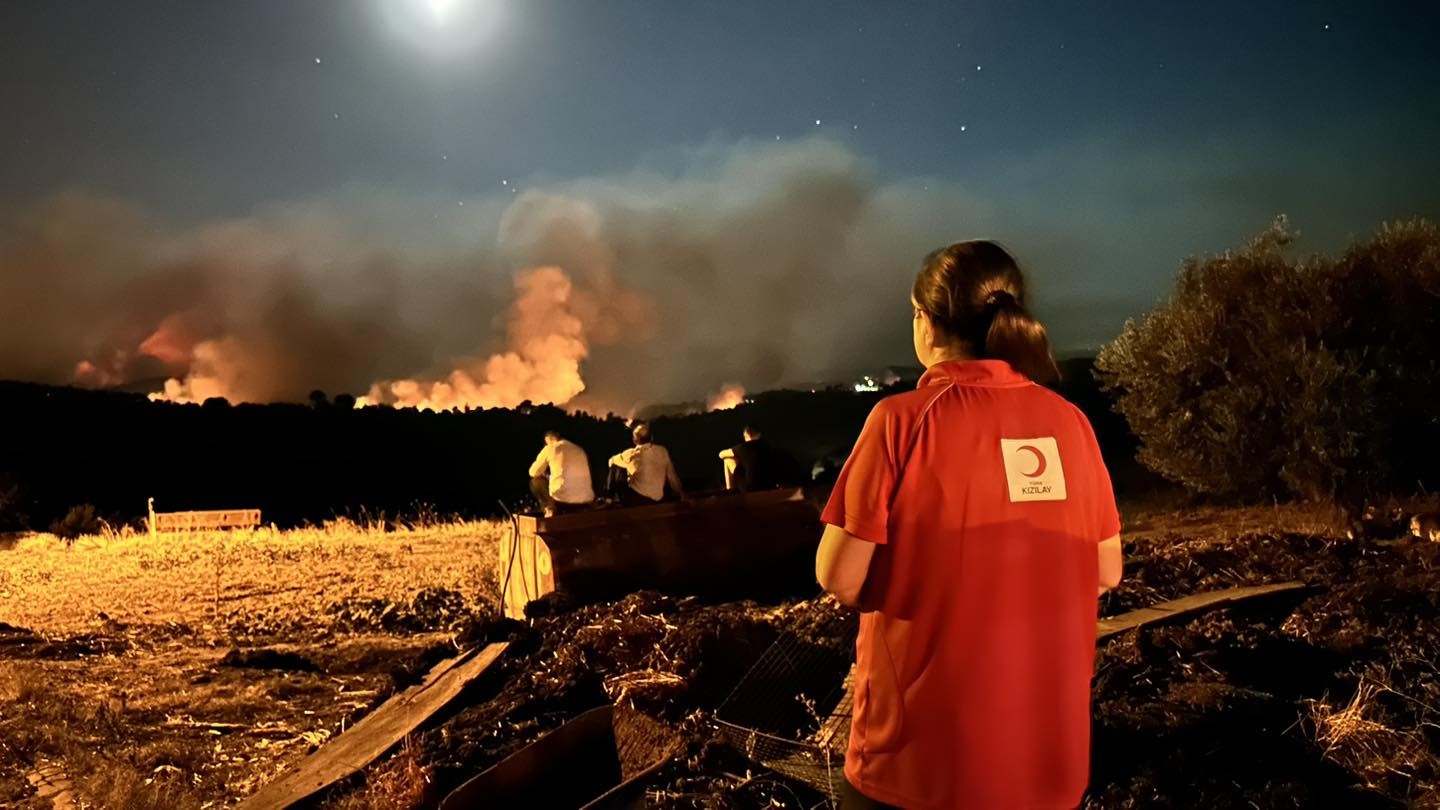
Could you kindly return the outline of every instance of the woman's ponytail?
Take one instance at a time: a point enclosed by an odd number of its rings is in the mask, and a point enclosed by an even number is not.
[[[1019,372],[1037,382],[1048,383],[1059,379],[1059,372],[1045,327],[1025,310],[1025,280],[1015,261],[1001,246],[989,241],[959,242],[933,252],[926,259],[912,289],[914,300],[948,336],[965,344],[970,354],[980,359],[997,359],[1006,361]]]
[[[1019,372],[1039,383],[1048,383],[1058,380],[1060,376],[1045,326],[1035,319],[1012,297],[1006,294],[1004,303],[996,307],[978,353],[980,357],[1005,360]]]

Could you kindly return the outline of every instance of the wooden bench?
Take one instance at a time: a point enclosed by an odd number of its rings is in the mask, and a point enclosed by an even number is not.
[[[237,528],[253,528],[261,525],[261,511],[257,509],[243,509],[192,511],[165,513],[157,513],[154,508],[154,498],[148,498],[149,527],[152,537],[163,531],[190,531],[219,530]]]

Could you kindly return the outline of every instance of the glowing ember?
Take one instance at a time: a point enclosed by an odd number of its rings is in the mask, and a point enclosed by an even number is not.
[[[719,392],[707,400],[707,409],[711,411],[733,409],[744,402],[746,392],[743,386],[734,383],[730,383],[723,386]]]

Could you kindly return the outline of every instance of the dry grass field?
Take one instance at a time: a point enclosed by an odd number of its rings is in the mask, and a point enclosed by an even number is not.
[[[490,522],[435,524],[390,531],[341,520],[317,528],[168,533],[155,537],[131,531],[79,538],[72,544],[46,534],[21,539],[4,557],[0,573],[0,620],[46,635],[66,635],[91,631],[107,622],[155,627],[178,625],[203,637],[222,639],[235,635],[260,635],[266,618],[274,621],[277,629],[324,631],[327,613],[336,605],[363,600],[407,601],[426,589],[452,590],[482,601],[495,596],[495,545],[504,524]]]
[[[232,806],[456,651],[454,629],[494,610],[497,541],[509,526],[498,523],[438,524],[390,530],[340,522],[317,528],[152,536],[123,533],[65,541],[37,534],[0,553],[0,805],[51,810],[29,781],[39,771],[63,773],[76,807],[182,809]],[[1100,602],[1106,616],[1209,589],[1301,579],[1316,587],[1298,600],[1225,611],[1118,637],[1102,646],[1097,663],[1095,768],[1086,807],[1180,807],[1193,794],[1213,806],[1310,806],[1326,795],[1356,807],[1440,807],[1440,738],[1439,599],[1440,545],[1399,539],[1365,547],[1346,539],[1339,514],[1327,507],[1188,508],[1169,500],[1126,506],[1127,580]],[[741,603],[702,608],[641,596],[531,622],[532,645],[517,647],[492,673],[504,687],[418,735],[325,801],[330,810],[418,807],[589,705],[605,679],[664,665],[665,683],[698,701],[718,639],[775,623],[770,609]],[[686,759],[661,775],[654,789],[675,807],[770,806],[783,791],[757,800],[753,782],[702,758]]]
[[[150,535],[124,532],[66,542],[49,535],[28,536],[0,555],[0,806],[51,806],[35,796],[26,778],[45,765],[62,769],[76,795],[91,807],[214,807],[233,802],[330,737],[453,650],[449,627],[494,605],[498,523],[445,523],[389,530],[341,521],[317,528]]]

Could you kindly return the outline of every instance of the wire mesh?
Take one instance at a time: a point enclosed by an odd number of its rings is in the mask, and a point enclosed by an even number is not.
[[[716,723],[724,739],[746,757],[781,774],[812,786],[837,801],[842,784],[845,745],[848,741],[852,694],[852,660],[858,620],[855,614],[822,602],[797,615],[790,626],[762,655],[716,712]]]

